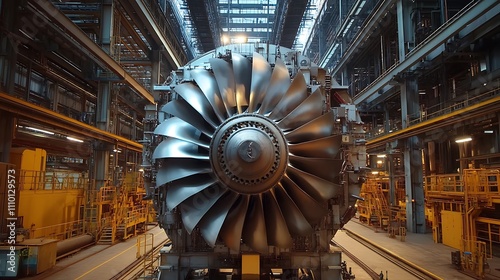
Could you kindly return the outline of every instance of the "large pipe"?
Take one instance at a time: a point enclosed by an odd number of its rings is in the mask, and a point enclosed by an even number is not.
[[[57,245],[57,251],[56,256],[59,257],[63,256],[71,252],[91,244],[92,242],[93,244],[93,237],[90,235],[85,234],[87,235],[82,235],[63,240],[58,242]]]

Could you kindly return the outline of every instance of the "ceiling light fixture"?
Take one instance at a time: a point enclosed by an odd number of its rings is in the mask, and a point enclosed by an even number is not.
[[[79,139],[68,136],[66,136],[67,139],[71,141],[83,143],[81,142],[85,142],[84,141]]]
[[[462,143],[471,141],[473,139],[469,136],[463,136],[461,137],[460,137],[456,139],[455,140],[456,143]]]
[[[51,135],[54,135],[54,133],[50,131],[45,130],[32,127],[26,127],[28,126],[24,127],[29,130],[30,130],[43,133]]]

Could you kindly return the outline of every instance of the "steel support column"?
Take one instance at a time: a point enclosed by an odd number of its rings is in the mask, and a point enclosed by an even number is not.
[[[21,10],[18,8],[19,2],[15,1],[6,1],[1,3],[0,8],[0,12],[2,24],[5,29],[0,32],[0,88],[10,94],[14,93],[14,80],[17,58],[17,49],[20,42],[19,37],[18,39],[16,30],[17,20],[19,17],[17,13]]]
[[[110,115],[111,93],[111,82],[100,82],[98,86],[97,106],[96,119],[96,126],[100,129],[109,132],[110,128],[110,122],[109,124]],[[96,187],[98,189],[105,185],[105,181],[109,179],[109,162],[110,150],[105,143],[100,143],[94,146],[95,173]]]
[[[497,131],[496,129],[495,136],[496,142],[496,146],[495,148],[497,153],[499,153],[500,151],[500,112],[498,113],[497,114],[497,120],[499,120],[497,128],[499,129]]]
[[[419,136],[414,136],[407,139],[403,155],[404,160],[405,176],[406,205],[407,227],[407,231],[415,233],[426,233],[425,212],[424,192],[423,187],[421,140]]]
[[[386,162],[389,175],[389,204],[392,206],[398,206],[398,202],[397,200],[395,188],[396,188],[395,180],[394,155],[389,153],[386,156]]]
[[[96,118],[96,127],[100,129],[105,131],[109,131],[110,106],[111,98],[111,82],[100,82],[98,86],[98,94]]]
[[[408,1],[398,0],[397,3],[397,22],[398,36],[399,58],[400,62],[405,60],[406,53],[407,53],[411,50],[410,45],[413,46],[414,42],[414,33],[412,29],[411,12],[413,5],[409,4],[412,2]]]
[[[10,151],[12,144],[13,137],[15,130],[15,119],[11,113],[1,110],[0,111],[0,129],[2,132],[2,137],[0,137],[0,162],[9,162],[10,158]]]
[[[100,24],[101,34],[100,42],[103,49],[111,56],[115,55],[112,50],[113,46],[112,45],[112,39],[114,35],[113,33],[114,27],[113,25],[114,21],[113,11],[114,7],[112,0],[102,0],[101,20]]]
[[[153,89],[155,85],[161,84],[160,78],[161,68],[161,64],[160,57],[161,59],[160,51],[158,50],[154,50],[153,52],[152,50],[151,63],[151,83],[150,88]],[[154,92],[153,95],[154,97]]]
[[[421,146],[421,140],[419,136],[412,136],[407,139],[403,153],[405,172],[406,203],[407,227],[408,231],[416,233],[425,233],[425,222],[423,182],[422,181],[423,172]],[[408,128],[409,117],[419,113],[418,81],[416,77],[409,77],[401,86],[401,98],[402,128]]]

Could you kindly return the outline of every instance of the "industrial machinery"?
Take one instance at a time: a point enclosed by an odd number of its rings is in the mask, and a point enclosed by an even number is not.
[[[164,85],[156,86],[158,104],[146,107],[143,166],[148,197],[154,200],[159,223],[166,231],[172,243],[172,247],[162,252],[159,278],[172,280],[179,279],[207,279],[226,279],[227,270],[236,279],[258,279],[263,275],[285,279],[296,279],[303,274],[313,279],[340,279],[341,252],[330,245],[331,238],[355,213],[355,205],[365,173],[366,159],[362,122],[354,106],[346,101],[345,88],[331,81],[327,73],[298,52],[287,48],[266,44],[237,44],[219,48],[196,59],[172,73]]]

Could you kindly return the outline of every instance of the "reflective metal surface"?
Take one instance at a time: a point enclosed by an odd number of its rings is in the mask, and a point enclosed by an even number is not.
[[[258,252],[267,252],[270,245],[289,249],[292,245],[294,236],[311,234],[328,212],[328,199],[341,194],[338,186],[332,182],[337,179],[342,162],[339,155],[341,136],[332,136],[335,119],[331,113],[324,114],[325,93],[311,83],[300,70],[293,78],[283,61],[278,58],[272,66],[262,55],[255,53],[250,57],[234,53],[224,58],[210,58],[207,69],[191,69],[191,79],[173,88],[181,98],[171,101],[162,107],[162,111],[173,117],[162,122],[155,130],[155,134],[164,137],[152,155],[161,163],[156,180],[156,188],[166,188],[166,202],[168,210],[179,209],[183,225],[189,233],[198,228],[206,242],[212,246],[221,241],[229,248],[239,251],[242,243]]]

